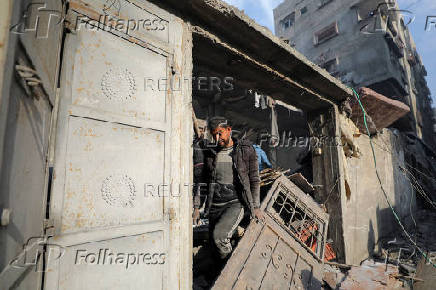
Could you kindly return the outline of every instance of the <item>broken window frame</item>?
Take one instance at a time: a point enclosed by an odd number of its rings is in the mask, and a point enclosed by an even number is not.
[[[339,35],[338,22],[336,21],[320,30],[316,31],[314,34],[314,44],[315,46],[323,43],[333,38],[338,35]]]
[[[289,14],[280,21],[282,29],[282,30],[286,30],[290,28],[294,25],[295,21],[295,12],[293,12]]]
[[[315,257],[322,264],[324,256],[328,224],[328,215],[323,211],[319,205],[314,202],[296,186],[285,177],[280,177],[274,184],[266,198],[268,202],[266,206],[265,211],[269,216],[298,242],[302,247],[306,249],[308,253]],[[307,245],[306,240],[302,240],[302,236],[309,229],[310,246],[314,244],[314,236],[317,241],[315,251]],[[289,221],[283,220],[281,214],[284,210],[291,214]],[[301,215],[301,212],[304,213],[302,220],[296,220],[296,214]],[[286,209],[285,204],[291,205],[291,210]],[[302,221],[296,229],[295,223]],[[277,204],[280,208],[279,213],[275,207]],[[284,201],[280,204],[278,200],[280,197]],[[305,226],[308,221],[311,226]],[[317,225],[315,231],[313,225]]]
[[[334,58],[328,60],[321,64],[320,67],[324,69],[332,75],[337,73],[338,71],[337,67],[339,63],[338,57],[334,57]]]

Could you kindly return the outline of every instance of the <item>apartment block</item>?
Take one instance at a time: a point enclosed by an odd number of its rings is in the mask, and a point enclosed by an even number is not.
[[[436,144],[434,139],[430,92],[425,79],[427,73],[419,55],[408,27],[412,20],[413,15],[409,12],[400,10],[396,1],[386,0],[286,0],[274,9],[275,34],[304,55],[310,60],[325,69],[333,76],[339,79],[347,85],[354,88],[367,87],[383,95],[407,104],[411,109],[410,113],[391,125],[405,132],[412,132],[429,144]]]

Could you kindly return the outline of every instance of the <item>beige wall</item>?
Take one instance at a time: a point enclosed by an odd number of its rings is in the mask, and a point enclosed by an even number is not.
[[[362,135],[354,140],[355,144],[359,147],[362,154],[360,158],[347,158],[344,166],[348,183],[350,187],[350,194],[343,204],[343,216],[344,238],[347,263],[357,264],[366,258],[375,248],[376,252],[378,246],[374,246],[380,238],[393,237],[394,231],[398,228],[397,224],[380,188],[374,167],[373,157],[368,136]],[[416,204],[415,195],[409,182],[404,173],[400,171],[399,166],[404,167],[404,152],[401,139],[389,130],[384,129],[381,135],[373,139],[379,173],[381,180],[390,200],[403,221],[409,220],[411,211],[414,211]]]

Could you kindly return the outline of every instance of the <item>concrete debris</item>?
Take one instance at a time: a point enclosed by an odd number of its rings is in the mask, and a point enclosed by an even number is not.
[[[300,173],[297,173],[290,175],[288,178],[304,192],[310,194],[315,190],[314,186],[308,182],[306,178]]]
[[[342,145],[344,152],[347,157],[353,157],[360,158],[361,154],[359,147],[355,144],[354,139],[360,136],[360,131],[353,122],[353,121],[346,117],[345,114],[340,114],[339,117],[340,122],[341,138]]]
[[[370,116],[374,126],[370,126],[370,133],[375,134],[379,130],[386,128],[405,115],[410,112],[410,108],[402,102],[391,99],[368,88],[363,87],[359,90],[360,100],[368,115]],[[363,113],[359,104],[355,99],[351,104],[352,110],[351,118],[360,130],[366,134],[367,131],[364,124]]]
[[[323,281],[325,282],[330,289],[337,289],[345,278],[345,274],[341,272],[338,268],[325,264],[324,267]]]
[[[435,289],[436,281],[436,268],[430,264],[426,263],[425,258],[422,258],[419,263],[417,267],[417,269],[415,277],[415,281],[413,285],[413,289],[418,290],[430,290]]]
[[[426,262],[425,258],[414,248],[406,238],[400,236],[393,239],[385,240],[380,240],[380,246],[383,253],[379,256],[375,255],[373,260],[365,260],[360,266],[352,265],[345,265],[333,263],[326,263],[324,266],[324,274],[323,276],[324,286],[329,289],[415,289],[422,290],[433,289],[436,281],[436,268],[431,264]],[[432,211],[421,210],[415,217],[415,230],[410,232],[411,236],[417,240],[417,244],[426,254],[431,261],[436,261],[436,236],[432,230],[436,221],[436,213]]]
[[[398,267],[393,265],[377,262],[370,260],[365,260],[360,267],[352,267],[345,279],[340,285],[339,289],[347,290],[352,289],[409,289],[405,284],[405,283],[397,278],[399,275]]]
[[[266,217],[264,224],[253,219],[245,230],[239,227],[233,238],[239,243],[233,243],[235,250],[225,265],[207,264],[204,260],[207,255],[202,258],[203,262],[195,264],[204,269],[209,269],[207,274],[195,275],[194,289],[208,289],[253,288],[270,289],[274,288],[310,289],[431,289],[426,282],[433,273],[434,268],[422,262],[416,267],[421,257],[402,236],[384,241],[380,240],[381,253],[374,253],[373,260],[367,260],[358,265],[349,265],[333,262],[336,258],[332,243],[326,240],[328,216],[322,208],[308,195],[313,192],[313,187],[300,173],[289,175],[289,170],[277,169],[265,169],[260,174],[262,187],[267,193],[263,200],[261,208]],[[436,222],[436,213],[423,211],[415,217],[417,227],[410,233],[419,240],[419,245],[428,252],[432,259],[436,251],[436,237],[430,229]],[[196,252],[196,259],[206,254],[208,245]],[[200,228],[208,225],[203,224]]]

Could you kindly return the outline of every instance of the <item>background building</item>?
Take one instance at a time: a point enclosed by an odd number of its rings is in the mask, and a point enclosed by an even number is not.
[[[425,79],[426,71],[407,26],[412,19],[411,13],[405,12],[401,15],[396,1],[370,0],[286,0],[274,9],[275,33],[311,60],[351,87],[368,87],[390,98],[402,101],[410,107],[411,112],[392,125],[402,131],[412,132],[429,144],[436,144],[434,139],[430,92]]]

